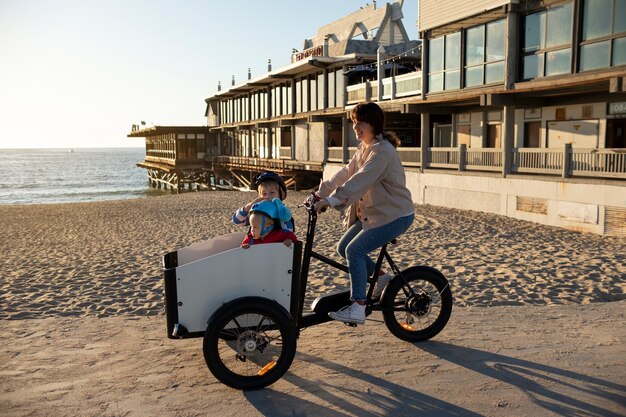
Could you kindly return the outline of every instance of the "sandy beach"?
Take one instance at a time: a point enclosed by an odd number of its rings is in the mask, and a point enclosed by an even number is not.
[[[285,377],[267,389],[250,392],[235,391],[216,381],[204,364],[201,339],[171,340],[166,338],[161,261],[162,254],[199,241],[242,229],[230,223],[231,212],[253,198],[253,192],[201,192],[142,199],[87,203],[0,207],[2,267],[0,316],[4,330],[0,338],[0,414],[8,416],[229,416],[236,412],[248,416],[557,416],[626,416],[626,239],[563,230],[489,214],[430,206],[416,206],[416,221],[391,252],[402,267],[417,263],[437,267],[449,278],[455,303],[450,323],[437,337],[425,343],[409,344],[393,337],[375,312],[365,324],[354,329],[338,323],[328,323],[302,331],[295,360]],[[316,263],[311,270],[309,301],[321,293],[347,287],[348,278]],[[316,250],[338,259],[333,248],[341,233],[336,212],[319,216]],[[304,234],[306,219],[304,210],[295,208],[307,194],[290,191],[286,204],[292,208],[298,233]]]

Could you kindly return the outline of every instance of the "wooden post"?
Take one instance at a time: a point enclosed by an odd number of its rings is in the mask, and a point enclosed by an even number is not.
[[[562,177],[565,178],[570,178],[571,176],[572,154],[572,144],[567,142],[564,146],[564,154],[562,172]]]
[[[467,149],[466,144],[461,144],[459,148],[459,171],[465,171],[466,169],[467,153]]]
[[[342,138],[343,136],[342,145],[342,161],[344,164],[349,162],[349,137],[350,125],[349,127],[350,122],[347,117],[342,117]]]
[[[512,154],[514,139],[515,117],[515,106],[508,104],[503,107],[503,124],[502,129],[503,141],[502,145],[503,159],[503,169],[502,174],[505,176],[511,173],[512,167],[512,160],[513,152]]]
[[[429,161],[430,139],[430,113],[424,111],[421,115],[421,157],[420,172],[424,172],[424,169],[428,167]]]

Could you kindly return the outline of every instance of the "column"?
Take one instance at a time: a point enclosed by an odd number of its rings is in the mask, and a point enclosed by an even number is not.
[[[503,176],[509,175],[512,171],[512,161],[513,153],[512,153],[514,141],[515,123],[515,106],[509,104],[504,106],[503,113],[503,124],[502,128],[503,140],[502,146],[503,158]]]
[[[424,112],[420,114],[421,120],[421,145],[420,149],[421,153],[421,157],[420,172],[424,172],[424,169],[428,166],[429,162],[429,153],[431,137],[430,132],[430,113]]]

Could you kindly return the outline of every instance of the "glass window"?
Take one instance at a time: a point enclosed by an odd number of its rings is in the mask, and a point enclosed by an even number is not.
[[[609,53],[609,49],[610,41],[603,41],[581,46],[580,69],[582,71],[590,70],[608,67],[610,64]]]
[[[583,8],[583,26],[582,41],[580,47],[580,71],[584,71],[605,68],[618,65],[624,65],[626,30],[626,0],[585,0]]]
[[[626,0],[616,0],[615,4],[614,19],[614,24],[613,33],[626,32]]]
[[[504,62],[502,61],[486,65],[486,69],[485,82],[488,84],[498,82],[504,80]]]
[[[506,21],[503,19],[498,21],[487,24],[487,40],[486,44],[487,58],[487,62],[500,60],[504,60],[505,56],[505,37]]]
[[[439,37],[441,38],[434,39],[430,41],[429,62],[429,69],[431,73],[438,72],[443,70],[443,64],[442,60],[443,52],[443,37]]]
[[[572,24],[572,2],[566,4],[528,15],[523,18],[524,32],[522,67],[523,79],[529,79],[552,75],[571,73],[571,50]]]
[[[546,47],[561,46],[559,45],[569,44],[571,40],[572,26],[572,4],[571,3],[549,10],[547,16]]]
[[[614,40],[613,49],[613,66],[622,65],[626,65],[626,37],[622,37]]]
[[[440,74],[434,74],[429,76],[429,91],[437,92],[438,91],[442,91],[443,89],[443,73],[438,73]]]
[[[484,61],[484,27],[482,26],[472,28],[468,29],[466,33],[466,65],[471,65],[482,64]]]
[[[465,86],[468,87],[485,84],[501,82],[504,80],[504,69],[506,26],[506,19],[501,19],[493,22],[468,29],[466,33],[465,82]]]
[[[611,18],[613,5],[611,0],[586,0],[584,3],[583,28],[583,39],[586,40],[592,39],[608,35],[611,33]]]
[[[454,34],[446,36],[445,39],[445,68],[446,70],[459,68],[460,64],[460,32]]]
[[[546,53],[546,68],[545,70],[546,76],[570,73],[570,62],[571,52],[569,48],[564,50],[559,50]]]
[[[445,72],[445,88],[446,90],[451,89],[456,89],[460,88],[460,72],[461,71],[457,70],[455,71],[451,71]]]
[[[527,16],[525,20],[525,32],[524,51],[528,52],[543,49],[545,46],[544,42],[545,36],[545,13],[537,13]]]
[[[465,74],[465,83],[467,87],[475,86],[483,84],[483,66],[477,66],[471,67],[466,69]]]
[[[429,44],[430,48],[429,53],[429,91],[434,92],[460,88],[460,53],[461,47],[460,42],[461,36],[460,31],[452,34],[446,35],[435,39],[431,39]]]

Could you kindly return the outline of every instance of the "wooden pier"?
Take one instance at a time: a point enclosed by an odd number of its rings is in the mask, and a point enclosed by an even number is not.
[[[283,159],[271,159],[236,156],[219,156],[218,135],[209,131],[206,126],[157,126],[141,129],[134,126],[128,137],[144,137],[146,141],[146,155],[144,161],[137,163],[138,166],[147,170],[149,183],[152,187],[180,192],[187,190],[245,190],[250,188],[252,179],[258,172],[273,171],[284,177],[289,189],[308,189],[318,184],[322,175],[323,167],[321,163],[309,162],[303,163],[298,161]]]

